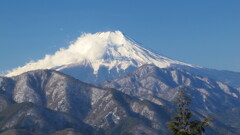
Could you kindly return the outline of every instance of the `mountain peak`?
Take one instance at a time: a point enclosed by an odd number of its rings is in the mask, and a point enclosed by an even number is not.
[[[172,60],[154,53],[140,46],[132,40],[128,38],[120,31],[108,31],[106,32],[100,32],[93,34],[89,33],[85,33],[77,39],[74,43],[70,44],[68,49],[62,48],[53,55],[46,55],[45,58],[39,60],[35,62],[30,62],[23,67],[19,67],[11,71],[7,76],[14,76],[31,70],[44,69],[53,69],[60,70],[74,66],[80,65],[86,63],[86,60],[92,66],[94,70],[94,74],[96,74],[101,66],[105,66],[110,70],[115,67],[118,70],[126,70],[129,66],[138,67],[144,64],[153,64],[161,68],[167,67],[174,64],[175,65],[179,64],[191,66],[191,65]]]
[[[93,34],[83,34],[87,37],[90,37],[101,38],[101,40],[105,40],[106,41],[108,45],[114,44],[115,45],[121,45],[125,43],[126,42],[126,38],[124,34],[120,31],[116,30],[118,31],[110,31],[104,32],[100,32]]]

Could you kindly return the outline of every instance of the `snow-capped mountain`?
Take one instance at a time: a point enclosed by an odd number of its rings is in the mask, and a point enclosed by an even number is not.
[[[240,87],[240,73],[228,71],[221,71],[204,68],[181,62],[164,57],[154,53],[142,47],[134,41],[123,34],[123,33],[119,31],[109,32],[101,32],[93,34],[84,34],[80,37],[74,42],[66,49],[62,48],[53,55],[46,55],[45,58],[39,60],[35,62],[31,62],[22,67],[19,67],[9,72],[6,76],[10,77],[15,76],[28,71],[40,69],[53,69],[65,73],[85,82],[94,83],[96,84],[103,81],[120,77],[125,74],[130,72],[139,67],[145,64],[151,64],[161,68],[173,67],[187,70],[192,73],[203,76],[212,78],[230,85],[234,87]]]
[[[91,70],[93,76],[98,74],[103,68],[108,72],[113,72],[120,73],[127,71],[133,67],[139,67],[144,64],[153,64],[161,68],[168,67],[172,65],[181,65],[193,67],[193,65],[188,64],[177,61],[155,54],[148,50],[142,47],[119,31],[113,32],[104,32],[93,34],[84,34],[66,49],[61,49],[53,55],[46,55],[44,59],[39,60],[35,62],[31,62],[22,67],[17,68],[7,74],[8,77],[18,75],[24,72],[32,70],[41,69],[54,69],[71,75],[78,74],[76,70],[80,70],[80,67],[84,67],[88,66]],[[78,78],[80,77],[75,75],[74,77]]]
[[[45,128],[49,128],[46,133],[67,134],[64,132],[75,132],[86,133],[85,128],[94,129],[100,134],[104,133],[107,135],[124,134],[129,133],[136,135],[141,134],[169,134],[165,123],[169,121],[174,112],[174,108],[171,102],[175,99],[178,94],[179,87],[186,87],[189,91],[189,95],[193,101],[192,108],[196,117],[200,119],[212,115],[216,115],[221,117],[214,121],[207,132],[214,135],[221,135],[229,134],[234,135],[240,131],[239,115],[240,93],[240,73],[235,72],[214,70],[188,64],[167,58],[154,53],[142,47],[119,31],[114,32],[104,32],[93,34],[84,34],[73,43],[66,49],[61,49],[53,55],[48,55],[44,58],[35,62],[31,62],[22,67],[16,68],[4,77],[0,77],[0,119],[0,132],[11,132],[16,127],[28,131],[41,133]],[[65,125],[57,124],[53,127],[47,126],[50,121],[59,121]],[[84,125],[78,129],[76,126]],[[57,117],[47,118],[53,115]],[[98,87],[91,84],[98,84]],[[90,84],[83,82],[90,82]]]

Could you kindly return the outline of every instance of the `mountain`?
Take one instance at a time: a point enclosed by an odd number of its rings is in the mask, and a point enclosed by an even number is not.
[[[180,66],[174,68],[179,69],[183,69],[195,75],[201,76],[214,79],[214,80],[219,81],[236,88],[239,89],[240,87],[240,82],[239,84],[240,76],[240,72],[229,71],[225,70],[219,70],[206,68],[200,67],[202,68],[196,68],[182,65],[178,65]]]
[[[110,135],[121,134],[125,134],[129,133],[138,135],[139,134],[150,134],[154,135],[163,134],[168,134],[167,128],[165,123],[170,119],[170,115],[168,115],[172,113],[172,110],[166,106],[160,106],[156,104],[150,102],[146,100],[139,100],[138,98],[132,97],[115,90],[111,90],[106,93],[106,95],[94,105],[92,110],[89,114],[85,121],[87,124],[103,128],[106,132],[106,134],[112,134]]]
[[[186,88],[189,96],[192,100],[192,109],[199,117],[204,116],[217,116],[218,121],[225,121],[224,126],[218,125],[220,123],[214,123],[220,127],[222,132],[225,126],[226,127],[236,133],[239,131],[240,122],[235,118],[240,116],[240,115],[235,112],[240,111],[239,105],[240,103],[240,92],[236,89],[220,82],[204,77],[194,75],[184,70],[166,68],[164,69],[159,68],[153,65],[144,65],[131,73],[123,77],[112,80],[107,81],[101,84],[102,87],[109,88],[113,88],[123,92],[131,96],[133,96],[151,101],[157,104],[162,105],[161,99],[171,102],[175,100],[180,88],[182,87]]]
[[[186,71],[178,70],[163,69],[150,65],[144,65],[126,76],[121,78],[103,83],[106,88],[101,88],[90,84],[84,83],[69,76],[53,70],[39,70],[27,72],[15,77],[0,77],[0,97],[2,109],[0,113],[0,131],[5,134],[26,132],[30,134],[33,132],[41,134],[43,133],[64,134],[68,133],[81,134],[97,134],[101,135],[130,134],[136,135],[141,134],[161,134],[165,135],[169,134],[166,124],[174,114],[174,107],[171,102],[178,91],[179,86],[184,86],[188,87],[192,98],[195,102],[193,102],[193,107],[194,113],[199,120],[208,115],[216,114],[221,117],[212,123],[211,128],[207,128],[207,132],[214,135],[228,134],[233,135],[239,131],[239,123],[236,118],[240,117],[238,113],[240,111],[239,104],[239,94],[234,88],[207,78],[192,75]],[[50,124],[55,121],[57,125]]]
[[[111,79],[120,77],[145,64],[152,64],[157,66],[161,68],[173,67],[187,70],[193,74],[200,75],[205,77],[209,77],[218,81],[225,83],[234,87],[240,87],[240,72],[222,71],[205,68],[188,64],[167,58],[154,53],[142,47],[137,43],[119,31],[112,32],[108,31],[109,32],[101,32],[93,34],[89,34],[85,33],[74,42],[66,49],[62,48],[53,55],[46,55],[45,58],[39,60],[35,62],[30,62],[24,66],[14,69],[7,74],[8,77],[15,76],[28,71],[40,69],[53,69],[69,75],[74,77],[85,82],[97,84],[103,81]]]
[[[52,133],[57,130],[61,130],[67,128],[74,128],[85,134],[94,134],[94,129],[90,126],[71,116],[64,113],[59,112],[50,110],[46,108],[39,106],[36,105],[32,103],[21,103],[17,104],[14,104],[9,106],[4,110],[0,113],[0,119],[1,117],[0,126],[0,130],[2,131],[9,132],[8,129],[10,129],[14,128],[19,130],[23,130],[26,132],[37,134],[47,134]]]
[[[92,85],[81,82],[71,77],[55,71],[49,70],[35,70],[37,71],[32,71],[24,73],[18,76],[10,78],[0,78],[0,92],[13,100],[18,103],[27,102],[31,102],[37,105],[43,106],[53,110],[65,112],[76,115],[81,118],[84,118],[86,114],[90,109],[91,105],[95,103],[96,101],[102,97],[105,91]]]
[[[119,31],[113,32],[105,32],[93,34],[84,34],[66,49],[61,49],[53,55],[46,55],[46,57],[36,62],[32,62],[22,67],[20,67],[7,74],[7,76],[15,76],[27,71],[39,69],[54,69],[70,75],[81,80],[88,81],[98,81],[105,80],[114,76],[119,76],[123,73],[127,73],[135,68],[147,63],[150,64],[154,64],[161,68],[168,67],[172,65],[181,65],[192,66],[192,65],[172,60],[154,53],[142,47]]]
[[[8,133],[21,133],[21,129],[25,132],[35,132],[40,134],[47,133],[51,133],[55,132],[61,134],[68,132],[72,132],[88,134],[93,134],[95,133],[90,133],[89,129],[94,129],[99,132],[95,134],[102,134],[110,135],[115,134],[121,131],[122,134],[130,133],[137,135],[140,133],[151,134],[157,134],[162,133],[167,134],[166,121],[170,120],[171,109],[166,106],[161,106],[147,101],[143,101],[137,98],[129,96],[115,90],[104,89],[88,84],[84,83],[69,76],[53,70],[37,70],[24,73],[18,76],[9,78],[7,77],[0,77],[0,99],[1,103],[0,122],[0,131]]]
[[[198,91],[203,98],[211,97],[218,94],[211,93],[214,92],[221,92],[220,96],[228,95],[237,99],[240,98],[240,93],[236,88],[229,86],[221,82],[213,80],[213,79],[200,76],[194,75],[189,72],[185,70],[176,69],[172,68],[159,68],[154,65],[144,65],[132,72],[120,78],[110,80],[103,82],[100,86],[108,88],[114,88],[119,90],[125,93],[133,96],[137,96],[143,98],[149,95],[159,97],[169,101],[171,101],[175,98],[177,90],[181,87],[188,87],[192,89],[195,88],[195,91]]]
[[[61,49],[53,55],[46,55],[44,59],[29,63],[22,67],[16,68],[4,77],[0,77],[0,115],[10,106],[14,106],[12,109],[23,112],[18,106],[26,105],[30,110],[34,109],[34,116],[40,117],[40,123],[58,120],[68,124],[68,120],[76,118],[78,120],[74,125],[84,124],[85,126],[95,130],[97,134],[104,134],[108,135],[117,134],[169,134],[167,130],[166,123],[174,113],[175,108],[172,104],[178,93],[181,87],[188,89],[188,95],[193,100],[192,109],[197,119],[202,119],[208,115],[220,116],[211,125],[207,132],[214,135],[233,135],[240,132],[240,124],[238,121],[240,109],[240,73],[228,71],[221,71],[213,69],[209,69],[169,59],[154,53],[142,47],[119,31],[113,32],[104,32],[93,34],[84,34],[73,43],[66,49]],[[16,128],[19,124],[23,125],[28,122],[20,123],[17,122],[23,118],[27,117],[27,113],[22,113],[22,117],[15,113],[9,117],[4,113],[0,119],[6,121],[11,121],[12,117],[16,118],[14,123],[18,123],[8,128],[4,128],[0,126],[1,132],[9,133],[22,133],[21,129]],[[73,133],[76,134],[84,134],[84,130],[73,126],[61,128],[57,125],[49,128],[48,132],[59,134]],[[46,115],[51,114],[55,114],[60,117],[54,117],[50,119],[41,116],[43,111]],[[23,132],[32,132],[31,125],[27,125]],[[58,119],[63,117],[62,113],[66,114],[67,119]],[[28,120],[36,121],[35,117]],[[35,130],[40,133],[43,130]]]

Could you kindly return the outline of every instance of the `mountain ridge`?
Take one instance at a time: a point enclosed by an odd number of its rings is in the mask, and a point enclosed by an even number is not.
[[[172,116],[174,112],[174,108],[171,102],[175,98],[170,99],[166,97],[155,95],[158,97],[144,94],[144,96],[128,93],[124,95],[118,87],[119,92],[111,87],[102,88],[89,85],[57,71],[47,70],[37,70],[35,71],[27,72],[12,78],[12,81],[17,81],[13,87],[8,86],[12,85],[11,78],[0,78],[0,93],[4,95],[18,103],[29,102],[45,107],[56,112],[63,112],[76,117],[97,130],[104,131],[107,135],[111,135],[117,133],[132,133],[135,135],[142,133],[156,134],[169,134],[165,123],[170,120],[170,113]],[[204,97],[202,94],[196,93],[194,87],[203,85],[202,84],[198,84],[200,80],[194,81],[196,77],[192,77],[189,73],[185,73],[182,75],[188,75],[194,83],[193,83],[192,87],[188,87],[191,92],[191,97],[200,104],[194,104],[193,110],[197,117],[198,118],[202,118],[210,114],[218,112],[225,116],[224,120],[228,120],[228,124],[224,125],[222,120],[217,122],[215,121],[207,132],[213,134],[221,134],[215,128],[219,128],[232,135],[239,130],[235,127],[240,124],[234,118],[228,118],[223,110],[228,110],[228,114],[236,113],[238,108],[234,109],[236,102],[234,101],[236,97],[230,95],[226,93],[222,96],[217,93],[212,94],[206,98],[206,102],[209,103],[206,108],[204,104]],[[151,67],[150,70],[146,70],[143,72],[138,72],[138,70],[133,71],[133,73],[141,73],[139,77],[146,78],[140,80],[145,81],[145,84],[150,84],[156,81],[147,78],[152,75],[157,79],[162,78],[160,81],[164,82],[162,79],[166,79],[171,70],[169,69],[162,69],[152,65],[145,65],[142,67]],[[163,71],[160,73],[167,74],[163,77],[162,74],[155,74],[155,72],[150,72],[153,66],[158,70]],[[179,87],[171,88],[174,93],[169,95],[176,95]],[[148,92],[154,91],[154,86],[152,89],[149,85]],[[223,103],[221,108],[215,104],[220,102]],[[42,97],[38,90],[40,90],[45,93]],[[69,130],[62,129],[58,132],[65,132]],[[139,80],[135,79],[135,84],[139,84]],[[229,104],[224,103],[225,100],[230,100]],[[230,127],[233,120],[235,126]],[[125,86],[130,87],[135,90],[130,84]],[[166,92],[158,91],[160,95]],[[2,105],[4,109],[8,103],[5,101],[6,105]],[[44,86],[43,89],[39,89],[39,86]],[[204,93],[204,90],[199,89],[199,91]],[[187,80],[183,83],[189,84]],[[208,86],[207,81],[203,83]],[[235,111],[231,111],[232,106]],[[120,86],[124,89],[129,90],[124,87]],[[3,98],[4,101],[9,99]],[[225,127],[231,128],[231,130],[226,128]],[[209,90],[210,93],[213,90]],[[227,109],[226,106],[230,106]],[[1,96],[0,99],[2,101]]]
[[[146,132],[156,134],[160,132],[167,134],[166,128],[161,128],[157,126],[153,126],[163,123],[155,120],[153,124],[152,121],[155,117],[142,113],[141,110],[133,110],[140,106],[148,108],[148,105],[146,105],[138,99],[124,94],[115,90],[103,89],[89,85],[73,78],[56,71],[46,70],[37,70],[24,73],[18,76],[12,78],[8,78],[9,80],[13,80],[15,85],[10,89],[6,89],[8,85],[13,85],[8,80],[0,78],[0,93],[7,96],[14,101],[13,105],[18,106],[27,102],[31,102],[38,111],[33,112],[31,116],[26,116],[31,120],[37,118],[35,116],[41,114],[41,108],[52,110],[57,113],[65,113],[71,116],[73,116],[83,121],[88,125],[92,126],[94,129],[103,131],[107,134],[113,134],[120,131],[124,134],[130,132],[136,132],[135,135]],[[61,128],[48,127],[51,128],[46,132],[62,130],[61,132],[66,132]],[[26,130],[31,129],[32,125],[26,125],[27,119],[23,124]],[[153,110],[148,109],[144,112],[152,111],[150,112],[156,114],[156,118],[160,115]],[[128,128],[123,125],[127,124],[132,127],[130,131],[121,129]],[[140,130],[134,123],[141,121],[141,128]],[[14,113],[13,116],[17,118],[15,122],[22,117]],[[5,115],[4,111],[9,108],[5,108],[7,104],[2,106],[4,108],[0,115],[3,113]],[[29,131],[35,131],[41,133],[41,129],[34,129]],[[13,123],[13,126],[9,127],[9,130],[13,129],[17,125]],[[42,124],[37,119],[34,125]],[[24,118],[28,113],[24,113],[20,111]],[[6,117],[5,121],[10,122],[9,117]],[[54,120],[59,119],[54,117],[52,119]],[[45,116],[42,121],[46,121]],[[149,124],[144,123],[148,120]],[[3,129],[0,124],[0,130]],[[93,117],[97,114],[98,117]],[[0,102],[2,99],[0,95],[0,97]],[[39,91],[43,91],[43,94]],[[40,120],[43,117],[39,117]],[[71,128],[70,126],[65,128]],[[13,109],[18,109],[14,107]],[[41,89],[38,87],[41,86]]]
[[[9,72],[6,76],[13,76],[29,71],[39,69],[51,69],[56,70],[69,75],[82,81],[96,85],[106,80],[113,79],[120,77],[129,73],[139,67],[145,64],[152,64],[157,66],[161,68],[173,68],[184,69],[194,74],[210,78],[227,84],[240,89],[240,72],[223,71],[212,69],[210,69],[177,61],[176,61],[152,52],[142,47],[136,42],[131,39],[120,31],[110,31],[106,32],[100,32],[93,34],[89,33],[85,33],[81,36],[67,48],[62,48],[56,52],[52,55],[46,55],[45,58],[39,60],[35,62],[31,62],[26,64],[25,66],[16,68]]]

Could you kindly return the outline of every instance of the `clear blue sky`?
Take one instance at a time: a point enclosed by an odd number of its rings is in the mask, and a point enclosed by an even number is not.
[[[74,40],[84,32],[89,32],[93,33],[101,31],[109,31],[120,30],[138,42],[142,44],[142,46],[167,57],[188,63],[202,66],[210,68],[230,70],[240,72],[240,0],[134,0],[76,0],[0,0],[0,62],[1,60],[0,72],[8,70],[23,65],[31,60],[36,60],[42,58],[47,54],[52,54],[61,47],[67,47],[70,41]]]

